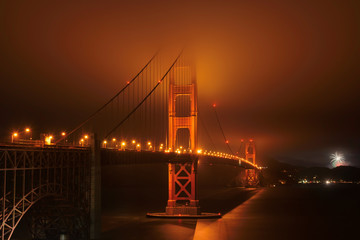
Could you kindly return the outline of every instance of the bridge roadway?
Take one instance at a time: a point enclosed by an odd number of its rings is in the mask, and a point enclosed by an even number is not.
[[[101,165],[134,164],[166,163],[175,161],[184,162],[188,161],[191,159],[198,157],[199,164],[205,164],[226,165],[245,168],[248,169],[254,169],[253,165],[244,159],[236,159],[200,154],[182,153],[180,154],[172,152],[139,150],[123,150],[107,148],[101,148]],[[91,149],[90,147],[68,146],[58,146],[52,145],[46,146],[36,146],[21,144],[0,144],[0,150],[6,150],[4,149],[23,151],[59,152],[72,150],[70,151],[88,152],[90,153]]]

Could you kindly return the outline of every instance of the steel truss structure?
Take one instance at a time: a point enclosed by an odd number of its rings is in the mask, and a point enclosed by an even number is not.
[[[246,176],[246,180],[245,185],[247,187],[255,187],[259,186],[259,171],[258,171],[255,169],[246,169],[245,172]]]
[[[42,148],[20,148],[0,146],[0,220],[1,224],[0,229],[1,240],[10,239],[19,223],[24,216],[35,203],[39,202],[46,202],[45,198],[49,198],[52,203],[49,208],[49,204],[43,209],[49,209],[49,211],[43,212],[34,219],[33,225],[38,228],[33,233],[33,239],[46,239],[59,238],[60,233],[55,231],[51,234],[45,234],[45,229],[39,229],[40,224],[36,222],[45,217],[50,217],[54,215],[51,209],[55,212],[65,208],[70,209],[74,209],[70,212],[77,214],[72,219],[77,222],[61,221],[66,222],[72,226],[64,227],[73,231],[65,233],[75,239],[89,239],[89,226],[90,222],[89,218],[90,204],[90,149]],[[62,214],[55,214],[58,219]]]
[[[168,163],[169,179],[169,196],[167,205],[166,210],[166,214],[171,215],[197,215],[201,214],[197,192],[196,179],[197,181],[197,159],[193,160],[193,161],[185,163]]]

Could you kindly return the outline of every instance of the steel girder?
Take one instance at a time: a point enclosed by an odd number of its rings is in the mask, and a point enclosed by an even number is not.
[[[19,223],[27,211],[39,200],[49,196],[57,196],[65,199],[83,214],[89,215],[90,175],[90,149],[84,149],[43,148],[18,148],[0,147],[0,220],[1,224],[0,229],[0,239],[10,239]],[[89,216],[85,217],[89,220]],[[89,222],[85,224],[89,225]]]

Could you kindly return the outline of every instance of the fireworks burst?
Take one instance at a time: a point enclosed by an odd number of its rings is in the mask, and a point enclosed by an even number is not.
[[[330,159],[331,159],[330,163],[331,163],[333,167],[336,167],[344,164],[345,159],[343,154],[335,152],[335,153],[330,155]]]

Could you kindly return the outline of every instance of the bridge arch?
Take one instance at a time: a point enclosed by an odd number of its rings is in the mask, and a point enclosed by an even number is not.
[[[14,206],[11,210],[7,212],[5,208],[6,215],[4,215],[0,229],[2,231],[4,239],[11,239],[12,236],[16,228],[22,219],[32,206],[42,199],[47,197],[54,196],[62,196],[54,192],[49,192],[43,195],[36,193],[44,188],[48,188],[55,189],[56,187],[54,183],[50,184],[46,184],[38,187],[29,192],[22,197]],[[13,222],[11,223],[8,222]]]
[[[58,196],[69,200],[77,208],[89,211],[89,190],[90,182],[89,178],[90,174],[90,151],[84,150],[68,149],[64,149],[18,148],[11,149],[7,148],[0,148],[0,179],[4,182],[0,186],[0,203],[2,207],[0,214],[0,233],[1,239],[6,240],[10,239],[22,219],[32,206],[42,199],[52,196]]]
[[[30,191],[21,198],[17,202],[11,210],[7,211],[7,213],[4,217],[0,230],[4,233],[4,239],[11,239],[14,233],[21,221],[28,212],[32,209],[34,205],[48,198],[59,198],[64,199],[74,207],[75,203],[71,203],[71,199],[65,199],[70,197],[65,195],[69,191],[60,192],[56,190],[60,189],[64,190],[64,186],[56,183],[48,183],[35,188],[31,191]],[[83,239],[86,239],[88,234],[85,232],[81,234],[84,235]],[[57,204],[51,207],[56,210]],[[85,226],[81,226],[81,228],[87,228],[86,223]],[[78,211],[86,211],[84,208]]]

